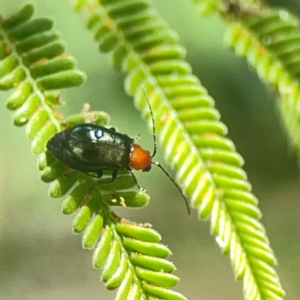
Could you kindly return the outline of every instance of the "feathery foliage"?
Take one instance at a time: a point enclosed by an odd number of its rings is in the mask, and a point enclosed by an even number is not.
[[[198,79],[192,75],[191,68],[185,60],[185,49],[180,45],[178,36],[157,14],[148,1],[143,0],[117,1],[104,0],[97,3],[88,3],[90,15],[86,26],[94,32],[94,38],[99,44],[99,49],[103,52],[112,52],[114,66],[126,72],[125,88],[129,95],[133,95],[135,104],[143,113],[145,117],[149,117],[147,105],[141,87],[145,87],[154,111],[154,115],[160,141],[165,150],[167,160],[178,173],[177,178],[186,194],[190,196],[192,206],[198,210],[198,214],[201,219],[211,218],[211,230],[224,254],[229,254],[236,278],[244,281],[244,299],[282,299],[284,294],[277,275],[273,267],[276,261],[263,227],[259,221],[261,214],[257,206],[257,199],[251,192],[251,187],[242,168],[243,160],[230,140],[226,138],[227,128],[220,120],[220,115],[214,107],[214,102]],[[84,1],[77,1],[78,7],[86,5]]]
[[[244,299],[282,299],[284,294],[274,267],[276,260],[268,241],[263,225],[259,222],[261,215],[246,175],[242,169],[243,159],[235,150],[234,144],[226,137],[227,130],[214,106],[214,102],[200,82],[192,73],[191,68],[185,60],[185,48],[180,44],[178,35],[160,18],[147,0],[103,0],[96,3],[79,0],[76,8],[89,7],[88,29],[92,30],[102,52],[112,52],[114,66],[126,72],[125,88],[128,94],[133,95],[135,104],[142,112],[144,117],[149,119],[149,112],[142,88],[146,90],[153,109],[157,130],[168,161],[177,172],[177,178],[184,191],[191,199],[191,206],[198,210],[199,219],[211,219],[211,231],[224,254],[229,255],[236,278],[244,281]],[[133,190],[135,183],[130,175],[123,171],[113,183],[104,185],[82,174],[75,172],[65,176],[69,170],[45,150],[46,143],[53,134],[67,127],[84,122],[106,125],[110,119],[104,112],[86,112],[65,118],[53,108],[61,102],[55,90],[80,85],[85,79],[85,75],[76,69],[76,61],[65,53],[65,45],[58,33],[52,30],[52,21],[46,18],[33,18],[33,5],[27,5],[12,17],[0,19],[0,90],[14,90],[7,103],[8,109],[15,110],[14,121],[15,126],[26,126],[26,134],[32,141],[32,152],[38,156],[42,180],[51,183],[50,195],[55,198],[65,197],[62,207],[64,214],[76,213],[73,224],[74,233],[83,233],[83,248],[95,250],[93,260],[94,267],[103,269],[102,278],[108,290],[118,289],[116,299],[186,299],[181,295],[170,290],[179,280],[172,273],[176,267],[166,259],[170,254],[170,250],[159,243],[160,235],[146,225],[139,225],[121,219],[110,211],[110,206],[142,207],[148,204],[149,198],[145,193]],[[300,150],[300,138],[298,122],[299,74],[298,62],[299,24],[291,15],[284,11],[250,9],[241,7],[234,1],[193,1],[196,5],[207,3],[206,10],[220,12],[228,21],[227,43],[235,49],[237,54],[245,56],[263,79],[275,87],[282,99],[282,114],[295,146]],[[221,7],[215,3],[231,4]]]
[[[14,117],[14,125],[19,126],[26,125],[26,134],[32,141],[32,152],[38,156],[38,165],[41,172],[41,180],[51,183],[49,193],[51,197],[58,198],[65,197],[62,205],[63,214],[72,214],[77,211],[73,224],[74,233],[84,233],[82,241],[84,248],[91,249],[96,248],[93,257],[94,268],[103,268],[102,279],[106,284],[107,289],[112,290],[118,288],[116,299],[167,299],[181,300],[186,298],[170,289],[180,280],[172,274],[176,267],[166,259],[171,253],[169,249],[159,243],[161,236],[147,225],[139,225],[121,219],[110,211],[109,206],[141,207],[147,205],[149,198],[144,192],[131,189],[136,185],[134,179],[125,171],[119,175],[115,181],[109,184],[102,184],[87,176],[76,172],[65,175],[68,170],[62,163],[54,158],[45,148],[46,143],[53,134],[67,127],[86,122],[90,122],[100,125],[108,124],[109,118],[106,113],[85,111],[80,114],[65,118],[53,108],[61,103],[57,93],[52,90],[76,86],[85,81],[85,74],[75,69],[76,62],[72,56],[65,54],[65,45],[60,36],[57,32],[52,31],[52,21],[46,18],[33,18],[34,7],[30,4],[25,6],[16,14],[8,18],[0,18],[0,90],[16,89],[6,103],[9,110],[16,110]]]
[[[240,24],[236,24],[230,27],[227,33],[227,41],[231,46],[235,48],[237,55],[246,56],[248,61],[256,70],[262,79],[273,86],[281,98],[279,104],[280,109],[284,123],[296,150],[300,154],[299,101],[300,92],[299,77],[299,65],[300,33],[299,22],[290,14],[286,11],[282,10],[281,11],[267,10],[258,15],[250,16]]]
[[[233,47],[237,55],[245,57],[250,65],[253,67],[263,81],[272,86],[280,98],[278,102],[279,110],[292,143],[299,155],[300,151],[300,136],[299,111],[300,87],[299,83],[300,73],[300,61],[299,57],[300,43],[300,34],[299,21],[290,13],[283,9],[274,9],[263,7],[246,7],[239,5],[236,1],[235,6],[227,6],[227,11],[222,10],[221,6],[214,5],[214,9],[210,4],[211,11],[220,12],[228,22],[227,30],[225,38],[225,42],[231,47]],[[200,6],[204,4],[200,1],[194,0]]]
[[[0,37],[0,89],[5,90],[16,89],[6,103],[8,109],[16,111],[13,118],[15,126],[22,126],[26,125],[26,134],[32,141],[32,152],[37,155],[44,152],[46,143],[51,136],[61,128],[59,118],[54,113],[53,104],[59,104],[59,98],[52,90],[80,85],[85,79],[85,75],[81,72],[75,69],[75,60],[70,56],[65,55],[65,45],[57,32],[52,31],[53,22],[49,19],[45,18],[32,18],[34,13],[34,9],[32,5],[26,5],[16,14],[8,18],[1,18]]]

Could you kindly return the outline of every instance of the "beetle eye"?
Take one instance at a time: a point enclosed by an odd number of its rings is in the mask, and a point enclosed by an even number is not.
[[[144,169],[141,171],[145,172],[149,172],[151,169],[151,164],[149,165]]]
[[[95,137],[99,139],[103,136],[103,131],[99,129],[100,130],[95,130],[94,133]]]

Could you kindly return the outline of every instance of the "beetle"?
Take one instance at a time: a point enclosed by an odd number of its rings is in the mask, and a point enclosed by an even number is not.
[[[108,128],[93,124],[82,124],[76,125],[56,134],[48,141],[46,146],[48,150],[55,157],[69,167],[80,172],[92,177],[101,178],[104,170],[112,170],[112,176],[110,180],[100,183],[106,183],[114,181],[117,177],[118,171],[126,169],[131,173],[139,189],[142,190],[132,170],[142,170],[144,173],[150,171],[152,164],[156,165],[162,170],[178,189],[185,201],[189,215],[190,209],[187,201],[180,188],[160,163],[152,160],[156,153],[157,146],[155,129],[153,113],[147,95],[146,97],[150,110],[153,126],[153,134],[154,148],[152,156],[149,151],[144,149],[139,145],[135,143],[134,139],[125,134],[117,132],[114,128]]]

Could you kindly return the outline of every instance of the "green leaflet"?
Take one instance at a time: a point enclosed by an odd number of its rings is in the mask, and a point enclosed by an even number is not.
[[[25,65],[34,67],[35,62],[46,60],[46,61],[56,57],[59,56],[65,52],[65,47],[64,43],[60,42],[55,42],[53,43],[47,44],[37,49],[34,49],[27,53],[23,55],[23,61]],[[52,73],[50,68],[50,70],[47,70],[47,66],[46,66],[41,63],[37,65],[43,69],[44,67],[44,73],[41,72],[41,77]],[[53,60],[47,63],[49,63],[53,64]],[[33,77],[37,76],[33,73],[32,75]],[[61,60],[60,64],[62,65],[63,63]],[[37,67],[36,65],[35,68]]]
[[[54,42],[58,42],[61,38],[59,34],[59,33],[54,32],[50,31],[46,31],[27,38],[25,40],[19,41],[16,45],[18,52],[27,52],[31,50],[38,49],[43,46],[46,45],[50,44]]]
[[[80,233],[84,231],[87,225],[91,218],[93,212],[92,211],[89,206],[85,205],[83,206],[82,206],[74,219],[73,224],[73,228],[75,233]]]
[[[33,5],[29,4],[27,4],[16,13],[10,17],[6,18],[7,19],[2,20],[2,26],[6,29],[12,29],[26,22],[27,21],[32,17],[34,13],[34,9]]]
[[[155,243],[145,242],[138,240],[129,238],[125,238],[123,242],[125,248],[129,251],[133,251],[138,252],[142,254],[148,255],[152,255],[156,257],[162,258],[166,258],[170,256],[171,252],[166,247],[166,246]]]
[[[137,276],[141,278],[142,280],[150,282],[161,287],[164,287],[169,288],[174,286],[178,283],[179,279],[179,278],[171,274],[166,273],[162,272],[157,272],[149,271],[149,270],[138,267],[136,269],[137,272]]]
[[[156,243],[160,241],[161,237],[158,233],[150,228],[147,228],[125,223],[120,223],[116,225],[116,229],[118,233],[124,236],[130,237],[132,238],[136,238],[143,241],[152,242]]]
[[[48,140],[53,136],[56,131],[56,128],[54,124],[50,122],[47,122],[43,128],[39,131],[33,140],[31,149],[33,154],[38,155],[44,152]]]
[[[102,280],[105,281],[106,281],[112,277],[112,276],[117,270],[120,264],[121,256],[121,245],[120,243],[116,241],[112,241],[110,245],[110,250],[108,254],[107,259],[104,266],[102,274]]]
[[[8,100],[6,104],[7,108],[10,110],[15,110],[21,107],[27,99],[32,92],[32,86],[29,81],[21,82],[18,88],[11,96]]]
[[[29,138],[32,139],[38,135],[40,131],[45,125],[45,124],[49,119],[49,117],[47,111],[43,109],[41,109],[31,118],[30,119],[26,127],[26,133]]]
[[[156,287],[155,285],[145,284],[147,283],[143,284],[143,288],[149,293],[154,295],[160,299],[184,300],[188,298],[186,298],[180,294],[175,292],[168,289],[160,288],[162,287]]]
[[[113,206],[131,207],[134,208],[143,207],[148,205],[150,199],[148,195],[144,192],[136,191],[132,190],[134,191],[118,191],[117,193],[113,194],[104,194],[102,197],[103,201],[105,201],[108,205]],[[130,187],[132,187],[132,180],[131,183]]]
[[[38,109],[39,108],[41,104],[40,99],[37,94],[31,94],[31,96],[29,96],[27,100],[16,112],[14,116],[14,124],[17,126],[22,126],[29,122],[29,120]]]
[[[132,272],[129,270],[128,270],[118,290],[116,297],[117,300],[125,300],[129,298],[129,297],[133,299],[145,299],[145,297],[142,298],[140,294],[141,294],[139,288],[138,289],[137,285],[133,285],[133,272]]]
[[[130,259],[135,265],[150,269],[150,270],[157,271],[162,271],[166,273],[171,273],[175,271],[175,267],[174,264],[164,259],[159,258],[150,256],[133,253],[131,253]]]
[[[18,67],[16,68],[15,68],[8,74],[0,79],[0,89],[3,90],[9,90],[25,79],[25,72],[22,68]]]
[[[125,278],[126,274],[128,271],[128,262],[124,255],[122,255],[121,258],[119,265],[116,271],[106,282],[106,288],[110,290],[113,290],[117,288],[121,285]]]
[[[76,172],[63,177],[60,177],[51,184],[49,191],[49,195],[53,198],[60,198],[64,196],[72,187],[76,182],[78,178],[78,173]]]
[[[64,214],[73,214],[79,207],[79,206],[86,196],[91,188],[87,181],[85,181],[77,185],[76,187],[64,200],[62,206],[62,210]]]
[[[40,168],[42,172],[41,175],[41,180],[45,182],[51,182],[53,181],[62,175],[65,167],[64,166],[61,162],[52,157],[53,161],[46,161],[46,159],[45,157],[45,161],[39,161],[40,165]],[[41,154],[44,155],[44,153]],[[42,163],[43,165],[43,166],[41,165]]]
[[[103,217],[100,215],[98,213],[88,225],[83,236],[82,240],[83,248],[89,249],[93,249],[97,241],[97,240],[100,236],[100,232],[103,226]],[[112,253],[111,251],[111,255],[114,255],[113,251]]]
[[[110,119],[109,115],[107,113],[103,112],[87,112],[83,114],[72,115],[65,120],[69,127],[79,124],[89,122],[93,122],[91,123],[99,125],[103,126],[109,123]]]
[[[113,238],[113,233],[112,228],[107,226],[103,229],[101,239],[97,245],[93,257],[93,266],[96,268],[102,268],[105,266],[110,249]]]
[[[12,55],[8,57],[7,57],[1,61],[0,66],[0,76],[1,78],[13,71],[17,66],[18,64],[18,60],[16,56]]]

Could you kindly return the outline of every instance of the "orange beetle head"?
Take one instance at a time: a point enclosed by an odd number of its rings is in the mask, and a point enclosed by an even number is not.
[[[130,167],[136,170],[143,170],[141,171],[146,172],[150,171],[151,168],[152,158],[149,152],[137,144],[133,144],[131,149],[129,165]]]

